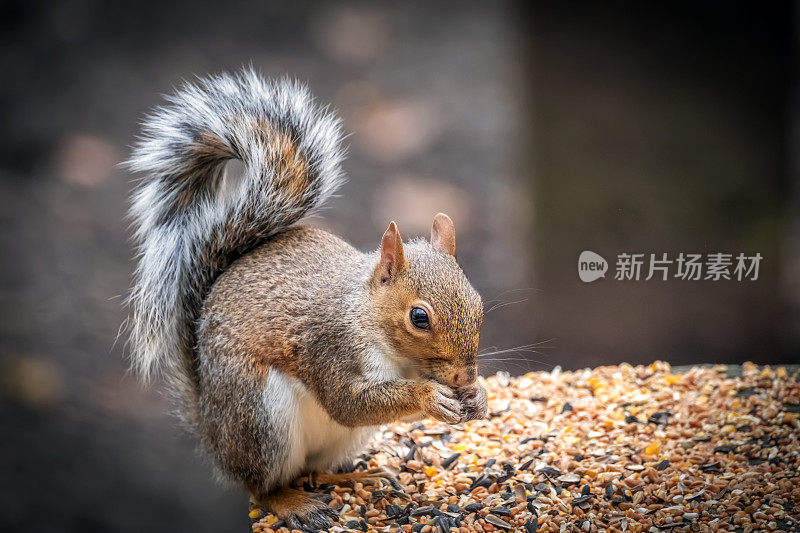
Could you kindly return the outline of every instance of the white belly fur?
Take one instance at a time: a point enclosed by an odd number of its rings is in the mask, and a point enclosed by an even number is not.
[[[270,417],[270,425],[277,425],[280,429],[278,438],[284,438],[289,444],[288,455],[283,463],[279,465],[280,471],[278,477],[283,482],[289,482],[305,472],[324,470],[337,467],[360,452],[375,431],[376,427],[362,427],[350,428],[343,426],[332,420],[313,395],[300,381],[271,368],[264,389],[263,400]]]

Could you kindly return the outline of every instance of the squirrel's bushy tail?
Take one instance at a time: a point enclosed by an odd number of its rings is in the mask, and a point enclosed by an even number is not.
[[[144,176],[133,192],[131,212],[140,256],[131,293],[130,342],[133,366],[144,379],[161,372],[190,409],[196,392],[195,327],[204,297],[218,274],[235,258],[293,224],[322,204],[343,181],[340,164],[343,157],[340,122],[334,115],[316,105],[305,87],[290,80],[266,81],[249,68],[235,74],[210,77],[182,87],[144,121],[142,134],[127,165]],[[241,161],[241,178],[226,176],[226,162],[233,159]]]

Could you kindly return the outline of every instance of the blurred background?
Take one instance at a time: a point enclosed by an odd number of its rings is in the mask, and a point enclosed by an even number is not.
[[[49,2],[1,2],[0,180],[0,531],[226,531],[247,528],[245,495],[215,485],[192,440],[179,429],[157,387],[143,390],[127,372],[123,338],[116,341],[133,264],[125,214],[132,177],[116,165],[127,156],[141,117],[182,79],[250,64],[269,76],[289,75],[307,82],[321,101],[334,104],[350,133],[349,182],[317,222],[365,249],[374,248],[389,219],[397,220],[404,236],[426,235],[434,213],[447,211],[457,223],[460,262],[486,301],[483,351],[523,348],[484,358],[484,374],[504,369],[512,373],[665,359],[675,364],[726,362],[786,363],[800,361],[800,236],[797,72],[798,9],[793,3],[689,2],[685,3],[435,2],[102,2],[98,0],[65,0]],[[614,257],[621,253],[760,253],[763,257],[757,281],[614,281]],[[582,250],[594,250],[612,263],[605,279],[583,284],[577,276],[577,259]]]

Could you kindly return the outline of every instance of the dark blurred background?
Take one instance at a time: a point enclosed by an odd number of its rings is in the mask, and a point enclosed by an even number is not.
[[[456,220],[460,262],[488,303],[482,344],[486,352],[537,344],[484,359],[484,374],[504,368],[512,373],[664,359],[675,364],[710,362],[797,363],[800,344],[800,218],[798,208],[797,8],[789,3],[689,2],[685,3],[435,2],[113,2],[64,0],[56,2],[1,2],[0,246],[0,531],[243,531],[247,526],[245,495],[217,487],[155,388],[143,389],[127,374],[123,339],[114,341],[126,313],[122,306],[134,262],[124,215],[131,177],[116,165],[127,156],[139,119],[182,79],[251,64],[267,75],[289,75],[307,82],[320,100],[337,107],[350,133],[349,183],[318,222],[363,248],[374,248],[389,218],[396,218],[404,235],[426,235],[434,212],[446,211]],[[763,255],[758,281],[614,281],[614,258],[620,253],[726,252]],[[606,278],[587,285],[577,278],[577,257],[584,249],[600,253],[612,263]]]

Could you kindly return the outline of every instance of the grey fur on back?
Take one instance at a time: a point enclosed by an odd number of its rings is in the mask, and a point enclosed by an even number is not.
[[[306,87],[289,80],[266,81],[249,68],[236,73],[209,77],[183,86],[144,120],[141,135],[127,164],[130,169],[143,175],[133,191],[131,212],[138,249],[138,263],[129,300],[131,309],[130,338],[132,365],[145,380],[157,373],[163,373],[192,420],[196,393],[195,326],[203,301],[216,276],[237,257],[290,226],[320,206],[343,181],[340,164],[343,157],[340,120],[315,104]],[[233,158],[242,161],[243,173],[239,182],[225,176],[225,163]]]

